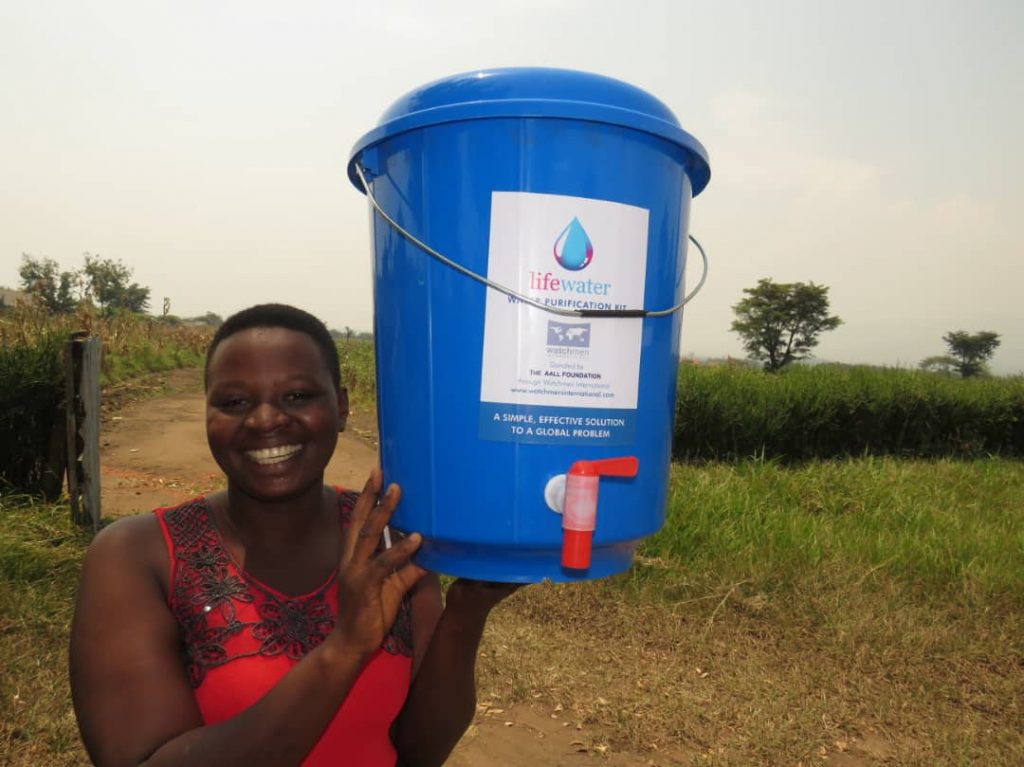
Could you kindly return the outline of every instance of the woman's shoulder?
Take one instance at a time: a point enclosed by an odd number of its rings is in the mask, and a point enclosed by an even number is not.
[[[109,564],[114,564],[123,568],[126,575],[132,573],[156,574],[163,582],[169,559],[162,522],[170,514],[178,513],[194,504],[195,500],[177,506],[157,509],[153,512],[121,517],[103,527],[91,542],[86,557],[86,566],[93,560],[104,560]]]
[[[162,538],[158,519],[155,513],[146,513],[136,515],[121,517],[104,526],[95,537],[90,545],[90,549],[100,548],[109,553],[120,551],[137,551],[140,547],[145,548],[149,542],[159,542]]]

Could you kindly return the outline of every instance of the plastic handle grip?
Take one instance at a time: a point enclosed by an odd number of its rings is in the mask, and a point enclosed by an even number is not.
[[[569,470],[569,474],[580,476],[610,476],[631,477],[636,476],[638,469],[638,458],[630,456],[590,461],[576,461]]]

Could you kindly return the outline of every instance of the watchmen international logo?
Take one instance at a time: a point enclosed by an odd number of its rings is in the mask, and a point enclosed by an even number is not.
[[[591,323],[578,323],[578,324],[549,320],[547,324],[547,346],[590,348]]]
[[[577,217],[574,217],[556,238],[553,249],[554,256],[558,264],[567,270],[578,271],[587,267],[592,262],[594,251],[593,246],[586,232]]]

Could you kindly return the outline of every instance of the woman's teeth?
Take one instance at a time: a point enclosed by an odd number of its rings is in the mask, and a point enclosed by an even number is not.
[[[282,446],[257,450],[246,451],[245,455],[256,463],[263,465],[267,465],[279,463],[285,461],[301,449],[301,445],[287,445]]]

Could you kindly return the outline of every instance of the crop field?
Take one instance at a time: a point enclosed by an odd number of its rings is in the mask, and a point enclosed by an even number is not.
[[[44,349],[50,354],[54,349],[59,356],[64,341],[75,331],[101,337],[103,353],[101,376],[104,384],[120,381],[143,373],[200,364],[212,332],[209,328],[167,323],[154,318],[128,314],[106,317],[89,308],[84,308],[73,314],[55,316],[38,307],[20,305],[0,313],[0,356],[9,355],[13,350]]]
[[[375,407],[376,398],[375,385],[375,365],[374,350],[372,342],[361,340],[339,341],[337,345],[341,365],[342,383],[348,388],[350,397],[353,403],[360,407]]]
[[[680,366],[676,399],[673,456],[681,461],[740,461],[757,458],[793,463],[810,460],[887,455],[912,458],[939,458],[1024,457],[1024,376],[962,380],[916,370],[827,365],[801,366],[773,375],[740,363],[709,365],[685,364]],[[343,380],[360,407],[375,405],[373,342],[353,340],[338,342]]]
[[[680,368],[677,388],[674,457],[687,460],[739,460],[757,456],[793,461],[882,454],[906,457],[982,457],[990,455],[1024,457],[1024,377],[959,379],[916,370],[829,365],[795,366],[776,375],[736,363],[708,366],[685,364]]]

